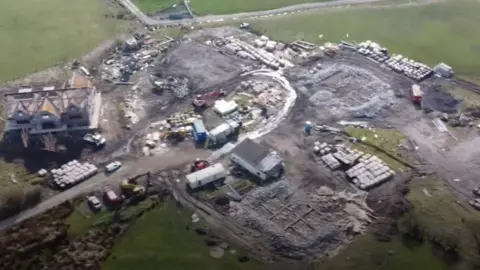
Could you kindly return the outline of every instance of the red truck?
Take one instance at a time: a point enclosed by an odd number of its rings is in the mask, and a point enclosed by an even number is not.
[[[105,187],[104,190],[103,195],[103,199],[105,204],[111,206],[117,205],[120,201],[120,199],[116,193],[109,187]]]
[[[423,93],[419,85],[413,84],[411,90],[410,96],[411,94],[411,101],[415,104],[420,104],[422,100],[423,94]]]

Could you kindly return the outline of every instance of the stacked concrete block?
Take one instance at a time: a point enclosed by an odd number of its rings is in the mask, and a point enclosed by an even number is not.
[[[359,163],[354,166],[346,171],[347,176],[353,179],[353,183],[359,187],[360,189],[365,190],[382,183],[386,181],[392,177],[395,173],[381,160],[377,157],[372,155],[367,154],[359,158]]]
[[[73,160],[63,165],[58,169],[51,170],[52,175],[54,183],[61,189],[65,189],[77,184],[91,177],[97,173],[99,169],[95,165],[88,163],[81,163],[76,160]]]
[[[359,151],[346,148],[337,147],[337,152],[333,154],[333,156],[346,165],[351,165],[355,163],[362,155],[363,153]]]
[[[324,142],[323,143],[317,142],[315,142],[314,151],[316,153],[322,155],[322,156],[327,154],[331,152],[333,148],[332,147],[332,146]]]
[[[330,153],[321,157],[322,161],[332,170],[334,170],[338,169],[341,165],[339,161],[333,156],[334,155]]]

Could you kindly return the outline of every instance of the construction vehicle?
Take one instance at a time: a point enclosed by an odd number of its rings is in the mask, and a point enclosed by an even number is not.
[[[191,170],[189,171],[193,172],[201,170],[211,165],[210,164],[207,160],[202,160],[198,158],[197,158],[191,166]]]
[[[127,178],[127,179],[122,181],[120,185],[122,195],[126,197],[127,198],[134,197],[138,197],[144,195],[146,192],[147,187],[151,186],[150,176],[150,172],[146,172],[146,173]],[[138,179],[145,176],[146,176],[146,182],[144,185],[138,183]]]
[[[213,91],[202,94],[197,95],[195,99],[193,100],[192,104],[194,107],[196,111],[200,111],[213,105],[215,100],[221,97],[222,97],[226,96],[226,92],[222,90],[216,90],[218,91]]]
[[[145,193],[145,187],[138,185],[137,181],[133,178],[131,178],[131,177],[127,179],[122,181],[121,186],[120,184],[122,195],[123,195],[128,198],[129,197],[137,196],[142,195]]]

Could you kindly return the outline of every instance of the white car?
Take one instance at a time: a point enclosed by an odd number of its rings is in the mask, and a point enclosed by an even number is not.
[[[115,161],[110,163],[105,166],[105,171],[109,173],[112,172],[113,172],[119,169],[122,165],[122,163],[118,161]]]
[[[101,134],[97,133],[93,134],[86,134],[83,139],[88,142],[94,144],[95,144],[96,147],[101,147],[105,145],[106,144],[106,140]]]
[[[95,196],[89,196],[87,199],[88,204],[93,210],[97,211],[101,209],[102,207],[102,205],[99,199]]]
[[[240,29],[246,29],[250,28],[250,25],[248,23],[244,22],[243,21],[240,25]]]

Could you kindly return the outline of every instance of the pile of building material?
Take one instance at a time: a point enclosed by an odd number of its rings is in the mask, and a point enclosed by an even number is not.
[[[116,49],[104,62],[101,68],[101,76],[103,80],[110,82],[126,83],[130,80],[130,76],[139,70],[142,70],[148,67],[154,60],[158,56],[159,52],[166,48],[167,44],[174,39],[165,36],[165,39],[156,39],[149,36],[140,34],[136,34],[128,38],[123,45]]]
[[[308,51],[311,51],[317,48],[317,45],[316,45],[312,43],[306,42],[301,40],[297,40],[290,44],[292,47]]]
[[[353,183],[363,190],[365,190],[382,183],[390,178],[394,175],[394,171],[389,168],[384,162],[374,155],[366,154],[364,152],[346,147],[342,144],[332,145],[316,142],[314,148],[314,152],[320,156],[320,160],[324,162],[331,170],[336,170],[342,168],[349,168],[346,172],[347,176],[352,179]]]
[[[334,157],[341,162],[346,165],[351,165],[355,163],[363,154],[364,153],[354,149],[350,149],[345,147],[337,146],[337,152],[333,153]]]
[[[322,161],[332,170],[336,170],[336,169],[340,168],[341,164],[340,163],[333,155],[334,154],[329,153],[321,157]]]
[[[238,47],[242,49],[241,50],[246,52],[250,57],[251,58],[257,60],[261,62],[270,68],[277,70],[279,67],[283,67],[285,66],[285,62],[276,58],[275,56],[268,52],[259,48],[257,48],[245,42],[232,38],[231,38],[227,41],[232,44],[233,44]],[[266,40],[265,43],[266,45]]]
[[[373,61],[379,63],[384,63],[390,68],[397,72],[405,74],[408,77],[420,81],[424,79],[433,74],[433,70],[425,64],[406,58],[401,55],[397,55],[393,54],[390,57],[388,54],[388,50],[382,47],[377,43],[370,41],[366,41],[360,43],[357,47],[357,51],[361,54],[367,57]]]
[[[222,116],[224,116],[233,112],[238,109],[238,104],[233,100],[227,101],[223,99],[215,101],[213,108],[215,112],[216,112]]]
[[[324,143],[315,142],[314,151],[316,154],[320,154],[322,160],[327,166],[333,170],[337,169],[342,165],[340,164],[347,165],[351,165],[355,163],[363,154],[363,152],[345,147],[343,144],[331,145]]]
[[[403,55],[392,55],[385,63],[392,69],[397,72],[404,73],[408,77],[420,81],[424,79],[433,74],[433,70],[425,64],[421,63],[415,61],[402,56]]]
[[[345,172],[348,177],[352,178],[353,183],[359,187],[360,189],[365,190],[382,183],[391,178],[395,173],[381,160],[377,157],[369,154],[365,154],[359,159],[359,163],[354,166]]]
[[[91,177],[97,173],[99,169],[95,165],[88,163],[81,163],[76,160],[73,160],[63,165],[58,169],[51,170],[54,182],[59,188],[64,189],[69,188]]]

